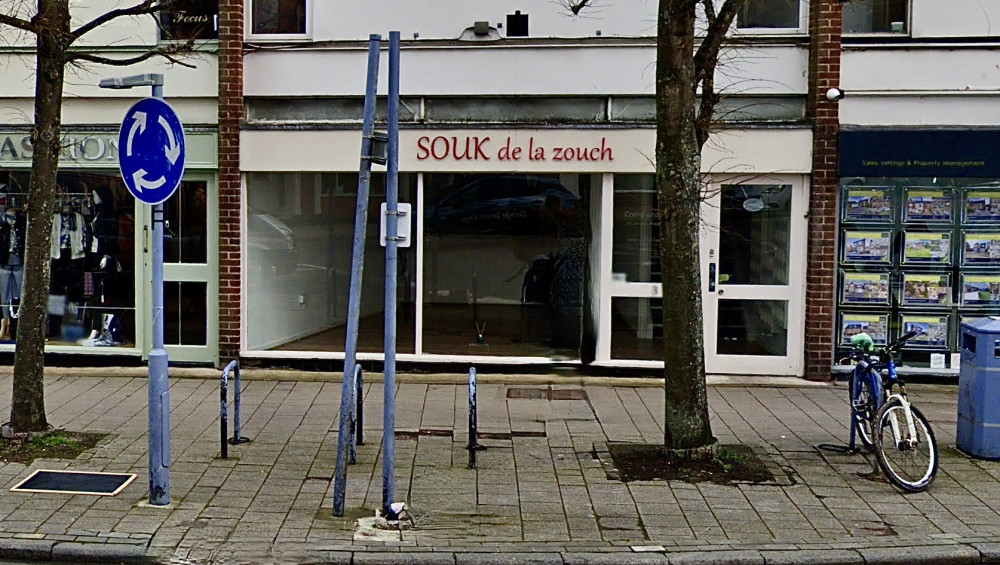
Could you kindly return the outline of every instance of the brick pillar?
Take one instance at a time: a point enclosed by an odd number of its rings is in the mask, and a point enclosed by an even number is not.
[[[841,41],[842,27],[842,3],[838,0],[812,0],[810,9],[809,22],[810,33],[809,90],[807,104],[807,117],[813,121],[813,154],[808,241],[808,262],[806,304],[805,354],[806,378],[813,380],[830,380],[835,335],[836,247],[836,225],[838,209],[838,154],[839,112],[838,102],[829,101],[826,97],[827,89],[840,86]]]
[[[222,365],[239,355],[240,350],[241,256],[240,226],[242,220],[240,212],[242,189],[240,165],[240,131],[243,114],[243,30],[244,10],[243,0],[220,0],[219,5],[218,88],[219,170],[219,355]]]

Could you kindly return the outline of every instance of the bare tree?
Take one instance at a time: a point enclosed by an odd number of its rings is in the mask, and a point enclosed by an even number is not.
[[[744,0],[725,0],[717,8],[715,0],[659,0],[657,22],[656,123],[655,168],[661,236],[662,285],[670,292],[663,292],[663,326],[671,330],[664,335],[663,352],[665,363],[665,445],[668,449],[689,451],[710,446],[715,442],[709,421],[704,358],[702,294],[699,252],[699,224],[701,184],[700,169],[702,148],[708,139],[715,109],[720,99],[714,79],[720,51]],[[708,26],[696,46],[695,27],[700,7]]]
[[[60,133],[64,80],[67,65],[85,63],[119,66],[128,66],[160,56],[178,63],[176,56],[192,51],[193,41],[168,44],[149,49],[134,57],[113,58],[75,47],[75,43],[86,34],[119,18],[143,16],[154,17],[176,0],[143,0],[128,7],[110,10],[73,30],[68,0],[37,0],[37,10],[24,8],[7,14],[0,13],[0,30],[7,26],[35,35],[36,42],[36,71],[34,119],[30,137],[33,151],[26,209],[27,221],[24,267],[24,287],[19,316],[18,337],[15,350],[13,389],[10,423],[15,432],[45,431],[48,427],[44,402],[44,350],[48,292],[50,276],[51,217],[55,209],[57,173],[62,142]],[[20,17],[24,11],[32,13],[30,18]]]

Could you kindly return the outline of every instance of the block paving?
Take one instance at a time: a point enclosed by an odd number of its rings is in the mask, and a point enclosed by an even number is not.
[[[393,562],[432,563],[518,562],[545,563],[718,563],[984,562],[1000,557],[1000,462],[972,459],[955,450],[956,385],[910,385],[910,396],[932,422],[943,455],[937,479],[928,492],[904,495],[873,474],[873,458],[817,449],[820,444],[845,444],[849,432],[845,384],[788,386],[712,386],[709,395],[713,431],[721,442],[751,445],[777,475],[775,483],[726,485],[660,481],[623,482],[608,478],[605,446],[610,442],[662,442],[664,393],[655,380],[616,386],[614,379],[491,380],[482,375],[478,393],[480,442],[488,447],[477,454],[477,469],[468,469],[467,387],[445,378],[400,376],[396,394],[396,501],[407,501],[414,528],[386,533],[376,540],[356,535],[354,520],[372,515],[382,502],[381,430],[383,385],[369,376],[365,391],[365,441],[348,471],[346,517],[334,517],[332,475],[336,460],[340,383],[333,380],[264,380],[268,373],[261,370],[243,384],[243,432],[253,443],[231,446],[229,459],[220,458],[218,379],[172,378],[172,504],[167,508],[145,505],[148,483],[146,378],[54,375],[46,381],[48,421],[57,428],[110,434],[101,444],[75,460],[39,459],[30,466],[0,462],[0,558],[76,559],[87,555],[123,561],[196,564],[247,562]],[[137,473],[138,479],[116,497],[15,493],[8,490],[36,468]],[[11,376],[0,376],[0,414],[10,414]]]

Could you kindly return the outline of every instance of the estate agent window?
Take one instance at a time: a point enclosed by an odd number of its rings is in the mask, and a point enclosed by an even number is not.
[[[168,40],[186,40],[190,39],[203,40],[214,40],[218,38],[218,0],[176,0],[160,13],[161,31],[161,39]]]
[[[855,0],[843,5],[843,30],[844,34],[855,33],[906,33],[908,29],[908,0]]]
[[[252,18],[251,30],[253,35],[306,35],[306,0],[252,0],[251,18]]]

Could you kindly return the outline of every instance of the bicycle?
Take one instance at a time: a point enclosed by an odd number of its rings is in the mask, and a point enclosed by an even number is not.
[[[894,356],[908,341],[922,333],[918,330],[909,332],[884,348],[876,348],[869,334],[858,334],[851,338],[853,348],[849,358],[856,363],[851,375],[849,389],[851,408],[851,431],[849,451],[856,452],[855,437],[859,438],[865,447],[872,449],[879,467],[890,483],[907,492],[925,491],[934,479],[938,468],[938,449],[932,428],[926,418],[907,398],[904,383],[897,373]]]

